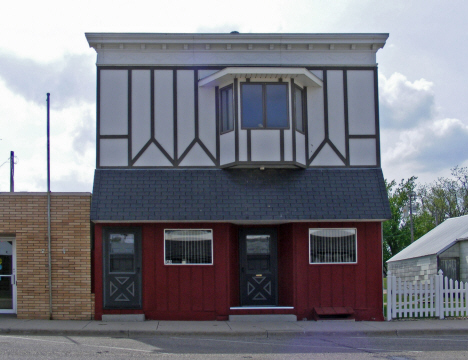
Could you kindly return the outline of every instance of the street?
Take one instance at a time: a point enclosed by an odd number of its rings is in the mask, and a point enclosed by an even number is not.
[[[406,336],[402,337],[354,336],[277,336],[273,338],[224,336],[214,337],[192,336],[161,336],[128,338],[57,336],[2,335],[0,339],[0,359],[97,359],[101,358],[112,359],[150,358],[163,359],[300,359],[388,359],[396,360],[415,359],[466,359],[468,355],[468,336]]]

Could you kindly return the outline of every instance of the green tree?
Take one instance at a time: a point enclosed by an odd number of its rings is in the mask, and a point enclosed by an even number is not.
[[[424,235],[435,227],[436,225],[435,221],[431,214],[426,211],[419,210],[413,217],[414,239],[415,241]]]
[[[449,218],[456,217],[468,214],[468,168],[464,167],[460,168],[458,166],[452,169],[452,179],[446,178],[439,178],[433,183],[420,186],[418,193],[420,197],[422,205],[422,210],[429,213],[433,218],[436,226]]]
[[[413,212],[413,225],[414,241],[419,238],[447,219],[464,215],[468,215],[468,168],[455,166],[452,170],[452,178],[440,178],[430,184],[416,185],[417,177],[413,176],[407,180],[403,180],[397,185],[395,181],[385,182],[390,203],[391,219],[383,223],[383,256],[385,270],[387,260],[401,251],[411,243],[411,221],[408,215],[409,195],[415,191],[418,200],[412,201],[419,205]]]
[[[386,261],[410,244],[411,240],[411,234],[410,229],[405,218],[405,207],[409,201],[409,194],[415,191],[417,177],[413,176],[407,180],[402,180],[398,186],[394,179],[390,182],[385,181],[388,196],[390,204],[391,215],[391,219],[383,223],[383,255],[384,265],[386,269]]]
[[[461,209],[462,215],[468,215],[468,167],[460,167],[456,166],[456,167],[452,169],[452,176],[454,176],[458,184],[459,205]]]
[[[411,243],[411,221],[408,215],[409,195],[414,192],[418,196],[414,202],[419,206],[412,213],[414,240],[418,239],[447,219],[468,214],[468,168],[455,166],[451,171],[452,178],[439,178],[433,183],[421,185],[416,184],[417,177],[413,176],[397,185],[395,181],[385,182],[391,210],[391,219],[383,223],[383,239],[384,267],[386,270],[386,261],[402,250]]]

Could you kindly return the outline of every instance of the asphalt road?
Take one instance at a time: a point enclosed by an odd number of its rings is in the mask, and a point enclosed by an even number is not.
[[[19,336],[2,335],[0,339],[0,359],[142,359],[150,358],[161,359],[317,359],[386,359],[395,360],[418,359],[468,359],[468,336],[459,336],[377,337],[353,336],[313,336],[264,338],[179,336],[167,337],[162,336],[138,338],[80,337],[48,336]]]

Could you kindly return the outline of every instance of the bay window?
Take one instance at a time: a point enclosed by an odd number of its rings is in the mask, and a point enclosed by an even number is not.
[[[241,84],[241,116],[243,129],[284,129],[289,128],[288,103],[288,83],[269,83],[247,82]]]

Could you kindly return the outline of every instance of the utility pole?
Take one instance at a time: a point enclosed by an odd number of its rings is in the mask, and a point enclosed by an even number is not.
[[[413,219],[413,206],[412,202],[414,197],[414,199],[416,198],[416,194],[412,191],[409,193],[410,209],[410,220],[411,238],[411,243],[415,242],[414,241],[414,236]]]
[[[10,192],[14,192],[14,155],[14,151],[11,151],[10,154]]]

